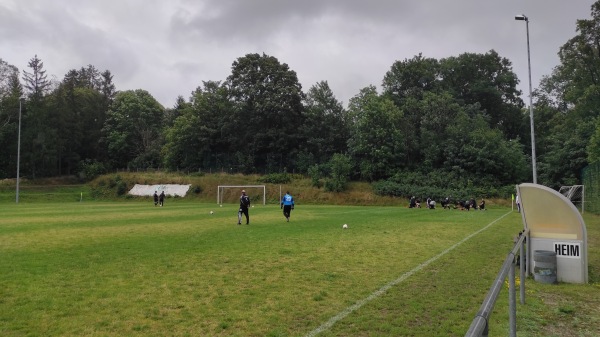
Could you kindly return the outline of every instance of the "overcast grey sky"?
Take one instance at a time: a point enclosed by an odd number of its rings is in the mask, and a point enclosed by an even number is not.
[[[590,19],[592,0],[507,0],[497,1],[475,0],[361,0],[12,0],[0,0],[0,59],[26,71],[28,61],[37,54],[48,74],[60,81],[68,71],[92,64],[101,71],[110,70],[118,90],[145,89],[166,107],[173,107],[177,96],[181,95],[187,100],[194,89],[207,80],[223,81],[230,74],[232,61],[251,52],[273,56],[296,72],[305,92],[318,81],[327,80],[337,99],[346,104],[360,89],[372,84],[379,88],[385,74],[396,60],[409,59],[418,54],[438,59],[455,56],[465,52],[484,53],[492,49],[511,61],[527,103],[528,91],[526,26],[524,21],[514,21],[515,14],[526,14],[529,18],[533,88],[537,87],[542,76],[549,75],[558,62],[557,52],[561,46],[576,34],[576,19]]]

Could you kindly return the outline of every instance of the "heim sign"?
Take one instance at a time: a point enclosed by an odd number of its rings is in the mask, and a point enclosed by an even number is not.
[[[573,258],[577,258],[577,259],[581,258],[581,245],[578,243],[558,242],[554,242],[554,251],[558,257]]]
[[[527,251],[526,268],[529,275],[533,269],[533,252],[539,250],[552,251],[556,253],[556,273],[558,282],[575,283],[588,283],[587,233],[585,224],[581,215],[571,201],[558,192],[543,185],[524,183],[517,186],[517,191],[521,204],[521,212],[524,228],[529,230],[529,236],[527,240]]]

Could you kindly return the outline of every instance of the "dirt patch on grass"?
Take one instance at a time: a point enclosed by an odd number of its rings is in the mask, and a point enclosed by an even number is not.
[[[536,301],[541,301],[541,305],[536,307],[535,315],[539,317],[539,321],[543,323],[539,325],[539,336],[555,336],[559,337],[576,336],[600,336],[600,294],[600,285],[596,284],[591,285],[565,285],[560,287],[541,290],[535,293]]]

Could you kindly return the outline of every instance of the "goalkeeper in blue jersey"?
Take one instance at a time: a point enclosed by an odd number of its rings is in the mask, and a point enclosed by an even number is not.
[[[281,201],[281,207],[283,210],[283,214],[286,218],[287,222],[289,222],[291,212],[294,208],[294,201],[293,196],[291,196],[289,192],[286,192],[286,193]]]

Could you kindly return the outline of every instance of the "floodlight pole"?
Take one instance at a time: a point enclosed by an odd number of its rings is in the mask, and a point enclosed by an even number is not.
[[[19,194],[20,172],[20,154],[21,132],[21,126],[22,106],[24,101],[24,97],[20,97],[19,100],[19,111],[18,132],[18,140],[17,161],[17,165],[16,186],[16,202],[18,205],[19,201]]]
[[[537,184],[537,178],[536,155],[535,146],[534,123],[533,111],[532,98],[532,87],[531,70],[530,51],[529,32],[529,28],[528,24],[529,22],[528,17],[523,14],[515,16],[515,20],[525,21],[526,25],[527,45],[528,65],[529,87],[529,104],[530,120],[531,136],[532,158],[533,184]]]

